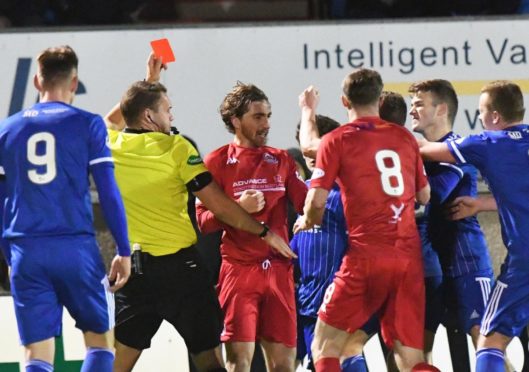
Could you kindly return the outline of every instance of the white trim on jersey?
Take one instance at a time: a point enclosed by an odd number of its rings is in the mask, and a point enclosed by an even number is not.
[[[490,324],[496,313],[498,309],[500,298],[504,289],[508,287],[508,285],[499,281],[497,281],[496,285],[488,303],[485,314],[482,321],[481,333],[486,336],[490,331]]]
[[[5,171],[3,166],[0,166],[0,175],[5,175]]]
[[[89,165],[93,165],[104,162],[114,162],[114,159],[111,157],[104,157],[100,158],[97,158],[90,161],[89,160]]]
[[[270,188],[254,189],[254,190],[263,192],[266,191],[284,191],[287,189],[284,187],[276,187],[274,188]],[[241,194],[245,191],[241,191],[239,192],[235,192],[234,195],[235,196],[243,195]]]
[[[456,171],[462,177],[464,176],[464,172],[460,168],[453,164],[442,162],[438,163],[442,166],[445,166],[450,168]]]
[[[105,277],[101,280],[101,284],[103,285],[105,291],[105,295],[107,304],[107,308],[108,318],[109,324],[108,322],[109,329],[113,329],[115,326],[115,302],[114,295],[110,290],[110,284],[107,276],[105,274]]]
[[[462,163],[466,163],[466,161],[465,159],[459,150],[454,142],[448,142],[448,146],[450,146],[460,161]]]

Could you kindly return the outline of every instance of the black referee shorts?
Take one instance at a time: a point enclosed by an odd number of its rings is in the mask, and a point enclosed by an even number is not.
[[[213,284],[210,282],[208,272],[195,247],[193,246],[181,250],[174,254],[158,256],[142,253],[143,274],[132,276],[124,287],[115,294],[116,308],[116,316],[115,337],[121,344],[140,350],[149,348],[151,340],[164,319],[172,324],[183,338],[188,349],[191,353],[196,354],[214,348],[220,344],[220,336],[223,326],[223,316]]]

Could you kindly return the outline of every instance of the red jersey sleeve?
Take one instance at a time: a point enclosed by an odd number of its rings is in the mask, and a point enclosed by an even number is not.
[[[197,197],[196,204],[196,216],[197,224],[199,229],[203,234],[207,234],[218,231],[224,229],[225,225],[218,220],[211,211],[206,208]],[[217,178],[218,173],[217,168],[209,155],[204,159],[205,165],[213,176],[213,179],[217,184],[222,185]]]
[[[317,152],[316,165],[312,175],[310,187],[313,188],[322,188],[327,190],[331,189],[339,172],[341,152],[342,147],[341,144],[341,137],[337,135],[340,128],[338,128],[323,137]]]
[[[428,180],[422,158],[420,155],[419,149],[417,143],[415,147],[416,149],[417,164],[416,167],[416,191],[420,191],[422,189],[428,184]]]
[[[294,160],[291,156],[287,154],[289,170],[288,171],[288,178],[286,184],[286,189],[288,198],[292,204],[294,208],[298,214],[302,214],[305,200],[307,192],[307,187],[305,183],[301,178],[297,170],[296,164]]]

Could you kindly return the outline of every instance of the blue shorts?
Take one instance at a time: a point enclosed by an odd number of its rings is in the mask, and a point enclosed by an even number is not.
[[[492,269],[486,269],[467,274],[454,278],[437,276],[425,278],[426,298],[425,329],[435,333],[438,327],[441,323],[448,327],[456,327],[468,334],[473,326],[480,325],[491,289],[494,282]]]
[[[105,333],[114,326],[114,298],[110,291],[103,261],[94,236],[84,236],[24,238],[10,240],[10,245],[12,256],[11,283],[17,321],[21,344],[26,345],[61,335],[62,314],[64,305],[76,322],[76,327],[84,332]]]
[[[523,329],[529,322],[529,268],[522,270],[518,268],[515,270],[504,266],[501,273],[498,278],[488,302],[481,324],[481,333],[485,336],[492,332],[498,332],[506,336],[511,337],[518,336]]]
[[[491,292],[491,289],[494,283],[493,273],[492,269],[486,269],[453,278],[445,278],[445,303],[448,309],[448,314],[458,314],[453,318],[458,320],[457,327],[469,334],[472,327],[481,324],[486,305]]]

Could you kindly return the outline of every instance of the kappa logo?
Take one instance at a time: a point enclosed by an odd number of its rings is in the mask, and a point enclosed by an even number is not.
[[[235,164],[239,163],[238,159],[234,157],[228,157],[226,164]]]
[[[268,153],[265,153],[263,156],[263,160],[268,163],[273,164],[277,164],[278,162],[277,158],[272,155]]]
[[[282,177],[281,175],[278,175],[274,176],[274,181],[277,183],[281,183],[283,182]]]

